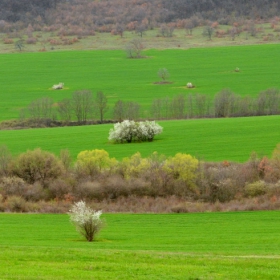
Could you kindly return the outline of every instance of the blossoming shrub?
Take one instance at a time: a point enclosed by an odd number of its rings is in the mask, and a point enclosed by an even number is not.
[[[133,141],[153,141],[155,135],[162,133],[163,128],[154,121],[137,122],[128,120],[126,120],[120,123],[119,122],[115,124],[113,129],[110,130],[109,135],[109,140],[121,143],[127,142],[130,143]]]
[[[75,203],[69,211],[70,219],[70,220],[75,226],[77,231],[83,236],[87,239],[87,241],[91,242],[93,241],[95,236],[101,229],[104,223],[100,218],[102,211],[95,211],[89,207],[88,207],[84,201],[80,201],[76,203]]]

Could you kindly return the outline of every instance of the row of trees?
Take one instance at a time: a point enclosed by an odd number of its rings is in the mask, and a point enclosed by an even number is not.
[[[180,94],[171,98],[168,97],[164,98],[155,99],[151,106],[151,116],[156,119],[177,119],[192,118],[215,117],[233,117],[250,116],[273,115],[280,114],[280,91],[277,89],[270,89],[260,92],[256,98],[248,96],[242,97],[228,89],[224,89],[215,95],[214,99],[211,99],[207,94]]]
[[[174,156],[166,157],[155,152],[146,158],[142,157],[140,153],[124,158],[120,161],[110,157],[105,150],[92,150],[79,153],[75,162],[71,163],[70,154],[66,150],[62,151],[59,157],[39,149],[25,152],[14,158],[10,155],[6,147],[0,147],[0,211],[8,203],[9,199],[17,197],[17,201],[32,202],[47,201],[55,199],[59,200],[76,201],[80,200],[89,201],[99,201],[116,199],[122,197],[168,197],[173,196],[194,201],[214,202],[218,201],[223,202],[250,197],[266,196],[267,200],[271,203],[280,195],[280,146],[278,145],[270,159],[266,157],[260,158],[254,153],[246,163],[234,163],[226,161],[218,163],[203,162],[188,154],[179,153]],[[18,205],[18,209],[9,209],[13,211],[25,211]]]
[[[67,98],[55,104],[51,98],[45,97],[36,100],[31,102],[28,106],[21,111],[20,116],[21,119],[25,119],[28,118],[37,123],[43,122],[54,121],[58,119],[62,120],[67,123],[71,122],[74,116],[76,122],[80,124],[85,123],[90,120],[98,118],[102,124],[104,116],[108,109],[107,98],[105,94],[100,91],[95,94],[95,97],[90,90],[82,90],[73,92],[72,98]]]
[[[227,89],[225,89],[216,94],[213,99],[205,94],[180,94],[173,97],[167,97],[155,99],[150,106],[150,112],[145,111],[145,116],[141,109],[140,103],[135,102],[118,100],[112,107],[110,111],[106,95],[102,92],[98,92],[94,95],[90,90],[83,90],[74,92],[72,98],[64,99],[56,104],[51,98],[40,98],[30,103],[27,108],[23,109],[20,115],[21,120],[28,119],[35,123],[43,123],[48,125],[48,122],[59,120],[66,124],[74,122],[81,124],[98,120],[102,123],[106,119],[108,119],[120,122],[124,120],[138,120],[142,118],[151,119],[177,119],[215,117],[234,117],[249,116],[276,115],[280,114],[280,90],[273,88],[260,92],[257,97],[252,97],[248,96],[242,97]]]

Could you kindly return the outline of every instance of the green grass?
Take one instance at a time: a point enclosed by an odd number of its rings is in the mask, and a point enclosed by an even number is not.
[[[75,90],[89,89],[94,92],[103,91],[108,97],[111,108],[118,99],[139,102],[142,107],[144,117],[148,115],[150,105],[155,98],[170,97],[182,93],[205,93],[212,97],[223,88],[229,88],[237,94],[255,96],[262,90],[273,87],[280,87],[280,69],[278,63],[280,57],[279,44],[273,45],[263,45],[205,48],[193,48],[185,50],[147,50],[144,54],[149,58],[143,59],[127,59],[123,50],[69,51],[38,53],[26,53],[0,54],[1,65],[0,74],[0,94],[1,98],[0,111],[0,120],[4,120],[18,118],[20,109],[27,106],[30,102],[38,98],[48,96],[57,101],[70,97]],[[159,68],[167,68],[170,74],[170,80],[174,83],[166,85],[157,85],[153,83],[160,80],[157,75]],[[64,81],[66,89],[59,91],[51,90],[52,85]],[[188,81],[196,85],[195,89],[188,90],[185,86]],[[233,70],[238,66],[241,71],[237,74]]]
[[[104,214],[108,226],[100,234],[95,242],[91,243],[82,240],[69,222],[69,218],[65,215],[15,214],[1,214],[0,241],[0,263],[1,279],[153,279],[280,279],[280,257],[279,253],[280,239],[279,235],[280,225],[280,218],[279,211],[274,212],[253,212],[182,214]]]
[[[129,156],[139,151],[144,158],[156,151],[167,156],[173,156],[179,152],[190,154],[200,159],[210,161],[215,161],[230,160],[240,162],[248,160],[253,151],[257,152],[260,156],[270,156],[275,147],[279,142],[279,128],[280,116],[267,116],[265,117],[214,119],[182,120],[178,121],[162,121],[158,123],[163,127],[163,133],[157,136],[153,142],[134,143],[126,144],[113,144],[108,141],[109,130],[114,126],[112,124],[104,125],[37,129],[17,130],[12,130],[0,131],[0,145],[6,145],[14,155],[39,147],[44,150],[50,151],[59,154],[60,150],[64,149],[68,149],[74,160],[80,151],[98,149],[103,149],[109,152],[110,157],[115,157],[120,160],[124,157]]]

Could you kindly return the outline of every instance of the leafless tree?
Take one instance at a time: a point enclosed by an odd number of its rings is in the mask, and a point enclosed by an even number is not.
[[[52,119],[53,115],[52,108],[53,104],[53,100],[52,99],[47,97],[42,97],[44,98],[41,98],[31,102],[28,107],[28,111],[30,116],[32,120],[38,122],[44,120],[48,120]]]
[[[212,40],[212,36],[214,31],[214,28],[210,25],[208,25],[204,27],[203,31],[203,35],[205,36],[210,40]]]
[[[132,40],[127,44],[126,49],[127,54],[128,58],[141,58],[142,56],[142,52],[144,48],[144,46],[141,39],[136,38]]]
[[[159,98],[160,99],[157,99],[153,100],[151,107],[151,114],[154,119],[158,119],[157,120],[162,118],[163,101],[163,100]]]
[[[85,123],[88,119],[89,115],[93,112],[93,96],[91,91],[89,90],[81,90],[73,93],[72,98],[72,106],[73,110],[78,122],[81,123]]]
[[[165,68],[161,68],[160,70],[159,68],[158,75],[162,80],[164,82],[168,79],[170,75],[169,74],[168,70]]]
[[[62,101],[58,102],[58,112],[60,116],[61,119],[67,122],[70,122],[72,117],[72,100],[70,99],[63,99]]]
[[[100,119],[101,124],[102,123],[104,118],[104,114],[108,111],[107,97],[105,96],[103,92],[99,91],[96,95],[94,104],[95,104],[96,111],[99,115]]]
[[[132,120],[136,120],[139,119],[140,113],[140,107],[139,103],[135,102],[127,102],[126,105],[126,119]]]
[[[216,94],[214,101],[215,109],[215,116],[218,117],[230,117],[234,111],[235,101],[236,99],[234,93],[232,92],[228,89],[223,89],[223,90]]]
[[[3,145],[1,146],[0,147],[0,175],[7,175],[8,173],[8,168],[10,161],[11,163],[12,157],[12,156],[10,152],[7,147],[8,146]]]
[[[126,112],[125,113],[126,109],[125,102],[121,100],[118,100],[115,104],[113,110],[113,118],[119,121],[120,122],[124,120]]]
[[[185,106],[186,102],[185,97],[183,94],[179,94],[179,95],[173,97],[172,101],[170,105],[171,105],[171,113],[173,117],[174,118],[181,119],[185,117]]]

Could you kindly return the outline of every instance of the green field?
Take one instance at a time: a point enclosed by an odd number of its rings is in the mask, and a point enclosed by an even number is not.
[[[94,92],[103,91],[108,97],[111,107],[118,100],[139,102],[142,106],[142,114],[145,118],[148,113],[151,104],[154,99],[168,96],[171,97],[177,94],[198,93],[208,94],[212,97],[223,88],[229,88],[237,94],[255,96],[262,90],[273,87],[280,88],[280,70],[278,62],[280,58],[279,43],[269,45],[262,45],[204,48],[193,48],[185,50],[148,50],[144,52],[146,59],[127,59],[124,51],[120,50],[69,51],[38,53],[26,53],[0,54],[1,67],[0,72],[0,94],[1,98],[0,111],[0,120],[6,120],[18,118],[20,109],[26,106],[35,99],[48,96],[57,101],[70,97],[75,90],[89,89]],[[159,68],[167,68],[170,74],[170,80],[174,83],[166,85],[158,85],[153,83],[160,80],[157,74]],[[51,90],[52,85],[60,82],[65,82],[65,89],[60,91]],[[187,82],[192,82],[197,88],[189,90],[185,87]],[[237,67],[241,68],[239,74],[233,71]]]
[[[280,225],[280,211],[270,212],[208,213],[175,215],[145,214],[104,214],[107,225],[94,242],[90,243],[82,240],[70,223],[67,215],[13,214],[1,214],[0,241],[0,263],[1,279],[135,279],[280,279],[279,235]]]
[[[6,145],[14,155],[40,147],[41,149],[53,152],[57,154],[63,149],[68,149],[74,160],[80,151],[98,149],[103,149],[109,152],[110,157],[115,157],[120,160],[126,156],[130,156],[139,151],[143,157],[151,155],[154,151],[167,156],[173,156],[179,152],[190,154],[200,159],[210,161],[215,161],[230,160],[240,162],[248,160],[253,151],[257,152],[260,156],[270,156],[276,145],[280,142],[279,135],[279,130],[280,116],[267,116],[265,117],[235,118],[217,119],[206,119],[171,121],[162,121],[158,123],[163,127],[163,133],[157,136],[153,142],[134,143],[126,144],[113,144],[108,141],[109,129],[113,128],[113,124],[86,126],[36,129],[16,130],[5,130],[0,131],[0,145]]]

